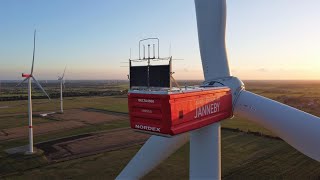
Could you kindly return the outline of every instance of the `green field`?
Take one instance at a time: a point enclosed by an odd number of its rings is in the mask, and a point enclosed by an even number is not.
[[[127,100],[126,96],[94,96],[92,97],[72,97],[64,98],[64,110],[70,109],[81,108],[93,108],[121,112],[128,112],[127,104]],[[0,101],[0,106],[9,106],[9,108],[0,109],[0,117],[5,115],[6,116],[12,114],[23,114],[27,113],[27,100],[23,100],[21,101]],[[46,99],[34,99],[33,102],[33,112],[45,112],[60,111],[60,100],[54,99],[50,101]]]
[[[278,140],[267,139],[265,138],[222,130],[222,175],[223,179],[255,179],[259,176],[259,179],[317,179],[320,174],[320,166],[318,162],[306,157],[282,141]],[[103,153],[96,155],[51,165],[23,172],[5,179],[41,179],[45,178],[54,179],[68,178],[75,179],[114,179],[135,153],[139,150],[140,146],[137,146],[121,150]],[[147,175],[144,179],[188,179],[189,167],[189,144],[187,144],[180,149],[166,160],[157,168]],[[43,159],[38,158],[38,162]]]
[[[222,122],[222,127],[242,130],[243,132],[232,132],[228,130],[222,130],[222,173],[223,179],[267,179],[318,179],[320,176],[320,163],[313,160],[298,152],[283,141],[244,133],[248,131],[257,132],[268,135],[277,136],[264,128],[247,120],[236,117]],[[32,157],[24,156],[9,156],[2,151],[9,148],[23,145],[27,143],[27,139],[9,141],[0,143],[0,179],[3,174],[14,173],[10,176],[2,177],[8,179],[59,179],[63,178],[82,179],[113,179],[140,148],[137,146],[116,151],[102,153],[88,157],[52,164],[47,164],[47,160],[41,153]],[[320,81],[247,81],[246,84],[246,89],[256,93],[284,103],[316,115],[320,115],[319,109],[320,105]],[[82,97],[69,97],[65,98],[65,109],[84,108],[90,108],[105,111],[105,112],[112,111],[124,113],[128,113],[127,104],[127,100],[125,96],[86,96]],[[152,172],[147,175],[145,179],[188,179],[189,148],[187,144]],[[12,128],[27,125],[26,104],[27,101],[0,101],[0,106],[9,106],[9,108],[0,109],[0,129]],[[128,127],[128,122],[112,122],[69,130],[69,131],[36,136],[35,142],[45,141],[75,135],[124,127]],[[55,99],[48,103],[47,99],[34,99],[34,111],[43,111],[48,112],[59,110],[59,101]],[[34,123],[46,123],[50,120],[38,117],[34,119]]]

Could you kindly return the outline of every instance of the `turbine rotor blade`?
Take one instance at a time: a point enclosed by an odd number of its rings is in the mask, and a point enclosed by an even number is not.
[[[66,69],[66,65],[63,73],[62,78],[63,80],[65,73]]]
[[[20,82],[20,83],[16,85],[16,87],[20,86],[20,85],[30,78],[31,77],[28,77],[26,78]]]
[[[36,29],[34,32],[34,42],[33,53],[33,57],[31,71],[31,76],[33,74],[34,64],[35,52],[36,38]]]
[[[226,15],[226,0],[195,0],[195,6],[197,22],[198,34],[199,44],[204,75],[206,81],[208,81],[223,77],[229,77],[230,73],[226,51],[225,42]]]
[[[145,175],[153,169],[164,160],[178,149],[188,141],[188,134],[182,134],[177,136],[169,138],[152,135],[135,156],[127,165],[118,176],[116,179],[120,180],[123,179],[139,179]]]
[[[313,159],[320,161],[320,143],[319,139],[320,135],[320,118],[299,110],[294,108],[275,101],[255,94],[247,91],[242,91],[237,100],[234,110],[235,115],[246,118],[254,122],[259,124],[268,129],[284,140],[299,151]]]
[[[50,101],[51,99],[49,96],[40,84],[32,75],[32,78],[36,84],[48,98]]]

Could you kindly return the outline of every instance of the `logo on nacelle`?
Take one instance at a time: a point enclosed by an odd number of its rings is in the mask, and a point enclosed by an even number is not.
[[[198,118],[212,114],[216,113],[220,111],[220,98],[217,99],[213,98],[209,98],[207,99],[203,99],[196,101],[196,109],[194,118]]]
[[[152,99],[138,99],[138,102],[147,103],[154,103],[156,102]]]
[[[156,127],[147,126],[143,125],[137,125],[136,123],[135,128],[138,129],[145,130],[157,132],[160,132],[160,128]]]

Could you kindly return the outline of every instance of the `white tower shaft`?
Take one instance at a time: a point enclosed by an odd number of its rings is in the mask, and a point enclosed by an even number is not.
[[[60,83],[60,101],[61,109],[61,113],[63,113],[63,87],[62,83],[63,85],[63,80],[61,80]]]
[[[191,132],[190,137],[190,179],[221,179],[221,153],[220,130],[220,123],[215,123],[195,131]]]
[[[26,152],[31,154],[34,153],[33,146],[33,130],[32,113],[32,91],[31,93],[32,89],[32,79],[30,78],[28,78],[28,114],[29,118],[28,116],[29,124],[29,150],[30,151]]]

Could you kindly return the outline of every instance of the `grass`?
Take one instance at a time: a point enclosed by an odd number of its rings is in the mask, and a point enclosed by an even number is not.
[[[266,129],[261,126],[257,125],[257,124],[242,118],[237,117],[233,117],[235,118],[224,120],[222,121],[221,126],[222,127],[235,129],[239,129],[246,132],[249,131],[256,132],[260,132],[267,135],[270,135],[277,136],[270,131]]]
[[[140,146],[136,146],[127,149],[116,151],[108,152],[100,154],[82,158],[54,164],[33,170],[24,172],[20,174],[5,178],[3,179],[72,179],[113,179],[121,169],[128,161],[138,150]]]
[[[40,167],[49,163],[46,157],[44,156],[42,151],[37,149],[37,153],[32,155],[27,156],[23,154],[5,155],[6,156],[5,160],[4,158],[1,159],[0,163],[1,171],[0,176],[1,178],[1,174],[7,174],[11,173],[14,174],[18,172],[21,172],[27,169],[30,169]]]
[[[122,121],[115,121],[99,124],[88,125],[88,126],[77,128],[66,131],[61,132],[60,130],[57,134],[57,132],[53,132],[48,134],[34,136],[34,143],[37,143],[56,139],[83,134],[109,130],[119,128],[129,127],[129,122],[121,120]],[[13,140],[1,143],[0,146],[0,151],[10,148],[24,145],[28,143],[28,141],[27,136],[25,139]]]
[[[265,138],[241,133],[222,130],[222,175],[223,179],[255,179],[259,176],[259,179],[316,179],[320,176],[320,164],[298,152],[283,141]],[[91,156],[50,165],[24,172],[5,178],[6,179],[98,179],[114,179],[129,161],[134,154],[139,150],[140,146],[133,147],[115,151],[107,152]],[[162,163],[145,177],[142,179],[188,179],[189,169],[189,144],[186,144]]]
[[[257,177],[260,179],[303,179],[316,178],[320,176],[320,163],[307,157],[296,150],[283,141],[263,138],[263,137],[243,135],[239,133],[234,137],[234,133],[229,132],[223,133],[222,146],[222,166],[224,179],[238,179],[242,177],[252,178]]]
[[[320,164],[298,152],[283,141],[276,140],[235,132],[226,131],[222,130],[222,179],[257,179],[259,176],[259,179],[307,179],[312,178],[317,179],[320,175]],[[166,179],[170,176],[170,179],[189,179],[189,144],[187,144],[169,158],[158,167],[147,175],[144,179]]]
[[[127,105],[127,98],[123,98],[122,96],[98,96],[94,97],[80,97],[64,98],[64,110],[70,109],[81,108],[95,108],[123,112],[128,112]],[[9,106],[9,108],[0,109],[0,116],[5,115],[27,113],[27,100],[21,101],[0,101],[0,106]],[[60,102],[57,98],[50,101],[45,99],[34,99],[33,102],[33,111],[35,112],[42,111],[46,111],[50,112],[55,111],[60,111]]]
[[[31,168],[37,168],[42,166],[48,164],[48,162],[45,157],[41,154],[35,155],[30,157],[22,155],[9,155],[3,152],[3,150],[14,147],[22,146],[28,143],[28,139],[20,139],[6,142],[0,144],[0,175],[12,173],[17,172],[21,172]],[[57,133],[52,133],[44,135],[36,136],[34,138],[34,143],[47,141],[71,136],[102,131],[119,128],[128,127],[129,125],[127,121],[115,121],[102,124],[97,124],[84,127]]]

